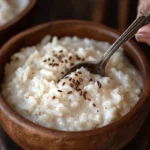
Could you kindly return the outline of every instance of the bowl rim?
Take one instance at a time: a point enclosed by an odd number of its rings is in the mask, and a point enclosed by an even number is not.
[[[14,18],[3,25],[0,26],[0,32],[1,32],[8,29],[8,28],[12,26],[18,22],[30,12],[35,5],[37,1],[38,0],[27,0],[29,1],[27,5],[24,10],[14,17]]]
[[[141,107],[142,106],[146,103],[146,98],[142,99],[143,94],[147,95],[144,97],[146,97],[150,96],[150,72],[148,60],[142,51],[139,46],[132,41],[127,41],[126,44],[136,49],[137,53],[139,53],[141,57],[142,62],[146,62],[145,63],[141,65],[143,66],[145,71],[146,75],[145,75],[147,78],[143,80],[145,86],[144,90],[143,90],[139,100],[135,106],[124,116],[122,117],[118,120],[112,123],[94,130],[78,131],[62,131],[54,129],[44,127],[34,123],[26,119],[13,110],[11,108],[4,100],[0,92],[0,109],[12,120],[15,120],[16,123],[25,128],[30,129],[38,134],[43,134],[43,133],[48,136],[53,135],[53,137],[59,137],[75,139],[78,138],[78,139],[95,135],[106,133],[111,130],[115,129],[119,126],[123,126],[126,121],[132,118]],[[103,28],[108,33],[112,35],[116,38],[121,34],[116,30],[110,27],[100,24],[89,21],[73,20],[58,20],[60,21],[55,21],[42,24],[39,25],[26,30],[14,36],[7,42],[2,46],[0,53],[0,57],[7,48],[12,44],[17,42],[21,37],[28,36],[28,34],[34,33],[52,25],[61,24],[73,23],[74,24],[81,24],[84,26],[89,26],[89,25],[96,28]]]

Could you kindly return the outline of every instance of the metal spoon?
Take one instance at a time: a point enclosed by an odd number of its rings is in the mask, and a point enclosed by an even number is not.
[[[70,69],[67,70],[65,74],[62,78],[63,78],[67,75],[79,68],[84,67],[88,69],[91,73],[98,74],[102,76],[106,76],[105,69],[106,65],[110,58],[118,48],[124,44],[124,43],[135,35],[138,30],[138,29],[147,24],[150,22],[150,14],[148,15],[143,15],[134,20],[133,22],[125,31],[111,46],[103,55],[101,58],[102,59],[98,62],[83,62],[78,64],[74,66]]]

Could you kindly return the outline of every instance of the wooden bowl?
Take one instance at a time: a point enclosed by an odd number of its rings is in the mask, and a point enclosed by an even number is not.
[[[150,78],[149,65],[147,59],[137,45],[131,42],[127,42],[125,46],[126,52],[131,58],[141,73],[144,85],[142,93],[139,101],[133,109],[126,115],[116,122],[111,124],[95,130],[75,132],[71,132],[59,131],[42,127],[31,122],[25,119],[11,109],[2,96],[0,96],[0,117],[1,125],[12,139],[19,145],[23,148],[27,150],[64,150],[118,150],[124,146],[134,137],[141,127],[147,115],[150,108]],[[40,41],[44,36],[48,34],[55,35],[59,37],[66,36],[71,36],[75,35],[81,37],[85,37],[92,38],[98,40],[107,41],[111,43],[120,35],[112,29],[105,26],[90,22],[71,20],[67,21],[58,21],[50,23],[44,24],[38,26],[25,31],[17,35],[10,40],[1,48],[0,55],[0,65],[1,81],[2,81],[4,69],[5,64],[10,60],[10,56],[14,53],[18,51],[23,47],[33,45]]]
[[[37,0],[28,0],[29,2],[25,9],[14,18],[12,20],[5,24],[1,26],[0,27],[0,46],[13,35],[18,32],[25,28],[27,25],[28,27],[28,25],[30,21],[29,21],[30,19],[29,18],[31,13],[30,13],[33,8],[35,5]]]

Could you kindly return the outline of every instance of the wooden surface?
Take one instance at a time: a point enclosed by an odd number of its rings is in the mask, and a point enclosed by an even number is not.
[[[92,2],[92,0],[82,0],[82,4],[81,2],[80,4],[81,0],[75,0],[77,1],[71,0],[38,0],[35,11],[34,12],[34,16],[32,19],[32,24],[31,26],[37,25],[37,24],[49,21],[61,19],[68,19],[72,18],[75,19],[79,19],[92,20],[92,15],[91,13],[93,9],[94,4],[90,2]],[[149,115],[146,122],[145,123],[141,130],[128,146],[127,146],[122,150],[148,150],[148,147],[150,147],[150,127],[149,129],[150,123],[150,115]],[[15,144],[6,134],[3,130],[4,129],[0,128],[0,150],[23,150]],[[112,8],[111,4],[108,4],[107,8],[109,9],[109,12],[105,14],[109,17],[108,13],[109,13],[112,17],[114,14],[114,17],[107,19],[104,23],[113,27],[117,28],[117,23],[116,16],[115,18],[116,11]],[[131,22],[134,17],[137,13],[132,13],[134,14],[131,14],[128,22]],[[148,50],[147,51],[147,46],[143,45],[141,46],[144,47],[145,52],[150,56],[150,54]],[[133,0],[132,3],[136,3],[136,0]],[[133,10],[137,10],[135,5]],[[115,1],[117,0],[112,0]]]

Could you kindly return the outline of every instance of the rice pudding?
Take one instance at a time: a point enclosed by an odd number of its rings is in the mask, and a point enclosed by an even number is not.
[[[14,18],[25,9],[29,2],[29,0],[0,0],[0,26],[1,26],[12,20]]]
[[[92,74],[83,67],[68,75],[65,78],[61,79],[67,68],[84,61],[98,61],[106,50],[110,47],[109,43],[86,38],[82,39],[77,37],[63,37],[59,39],[55,37],[46,36],[40,43],[34,46],[22,48],[21,50],[13,55],[10,62],[5,66],[5,75],[2,92],[9,105],[22,116],[31,121],[42,126],[63,131],[78,131],[95,129],[109,124],[117,120],[129,112],[138,101],[142,90],[143,85],[141,77],[139,73],[136,69],[123,55],[123,49],[118,50],[111,58],[106,68],[107,77],[103,77],[99,75]]]

